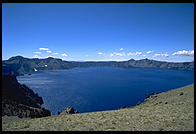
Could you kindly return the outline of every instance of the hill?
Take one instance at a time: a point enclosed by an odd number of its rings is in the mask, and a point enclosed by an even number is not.
[[[120,131],[126,130],[131,131],[184,131],[194,131],[194,84],[184,87],[157,94],[152,95],[147,97],[144,103],[141,104],[134,107],[108,111],[87,113],[68,115],[59,115],[47,117],[13,121],[17,118],[12,117],[11,121],[7,122],[8,118],[3,116],[3,122],[2,127],[3,131],[7,131],[22,130],[24,131],[29,130],[38,131],[45,130],[49,130],[53,131],[55,130],[59,131],[78,130],[96,131],[97,130],[111,131],[115,130]]]
[[[131,68],[139,67],[148,68],[163,68],[172,69],[189,70],[193,71],[194,69],[194,62],[183,62],[179,63],[169,62],[158,61],[146,59],[138,60],[130,59],[132,60],[118,62],[114,61],[104,61],[92,62],[94,61],[88,62],[74,62],[64,61],[61,59],[54,58],[50,57],[45,59],[32,58],[32,59],[21,57],[23,56],[17,56],[15,57],[11,57],[10,59],[2,61],[2,70],[3,74],[16,75],[22,75],[36,71],[42,70],[46,70],[65,69],[70,69],[76,67],[84,67],[103,66],[110,66],[114,67]]]

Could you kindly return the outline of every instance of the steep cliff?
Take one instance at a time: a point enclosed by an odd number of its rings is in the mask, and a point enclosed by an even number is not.
[[[6,115],[11,116],[17,116],[21,118],[24,117],[30,117],[35,118],[33,117],[38,117],[51,116],[50,111],[43,108],[41,106],[43,103],[43,101],[41,97],[37,94],[36,94],[30,89],[25,85],[22,85],[17,81],[16,76],[12,75],[4,75],[3,73],[2,78],[2,116]]]

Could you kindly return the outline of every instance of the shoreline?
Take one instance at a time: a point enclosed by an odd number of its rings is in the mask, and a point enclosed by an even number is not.
[[[76,114],[66,115],[58,115],[32,119],[21,121],[23,120],[9,123],[3,123],[3,130],[48,130],[90,130],[88,131],[95,130],[118,130],[116,131],[123,130],[128,130],[132,131],[137,130],[148,130],[146,131],[155,130],[161,131],[164,130],[194,130],[194,83],[189,85],[156,94],[154,94],[148,97],[147,100],[139,105],[133,107],[115,110],[93,112]],[[42,124],[41,126],[35,124],[38,122]],[[28,128],[26,125],[24,124],[28,124]],[[74,124],[78,124],[74,126]]]

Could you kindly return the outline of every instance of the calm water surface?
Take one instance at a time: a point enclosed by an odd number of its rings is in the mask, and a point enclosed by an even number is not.
[[[66,106],[72,106],[81,113],[86,112],[100,111],[107,110],[111,110],[116,109],[125,105],[133,106],[138,102],[144,101],[146,95],[155,92],[161,92],[187,85],[193,83],[194,79],[194,71],[169,70],[165,69],[139,68],[125,69],[121,68],[109,67],[89,67],[87,68],[76,68],[68,70],[47,70],[33,73],[32,75],[19,76],[17,78],[20,83],[25,84],[31,88],[34,92],[39,94],[43,98],[44,102],[43,106],[51,111],[52,115],[57,114],[58,111],[62,111]]]

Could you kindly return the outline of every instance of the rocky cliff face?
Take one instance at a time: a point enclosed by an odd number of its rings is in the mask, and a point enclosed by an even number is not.
[[[36,94],[30,89],[25,85],[22,85],[17,81],[16,76],[12,75],[2,75],[2,116],[4,115],[13,116],[17,116],[21,118],[26,117],[32,117],[30,118],[38,117],[51,116],[50,111],[43,108],[41,106],[43,103],[43,101],[41,97],[37,94]]]
[[[13,101],[4,100],[3,102],[2,100],[2,116],[6,115],[9,116],[18,116],[20,118],[28,118],[28,117],[32,118],[36,118],[49,116],[51,115],[49,110],[47,110],[44,108],[40,108],[30,107],[26,105],[20,104]]]
[[[6,75],[2,75],[2,99],[5,100],[15,101],[15,102],[26,105],[32,107],[40,108],[43,103],[43,101],[41,97],[36,94],[30,89],[25,85],[22,85],[17,81],[16,76]]]

